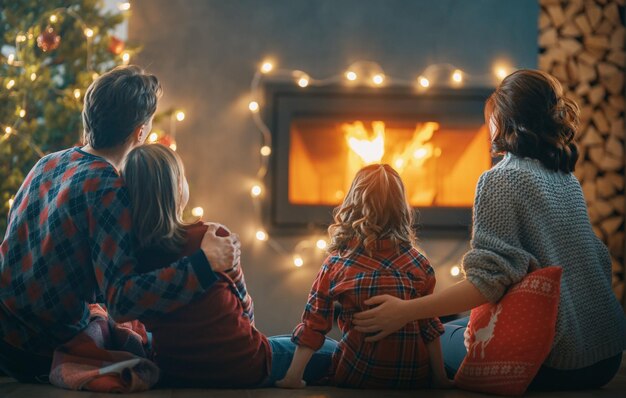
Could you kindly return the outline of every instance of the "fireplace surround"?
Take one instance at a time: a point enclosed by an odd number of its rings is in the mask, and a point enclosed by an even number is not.
[[[403,179],[410,204],[418,210],[418,228],[424,231],[448,234],[467,234],[471,225],[471,210],[476,182],[480,174],[494,163],[489,150],[489,142],[483,119],[483,105],[492,90],[484,88],[431,89],[422,91],[405,87],[356,87],[334,86],[300,88],[289,84],[270,81],[264,85],[264,120],[272,132],[273,149],[266,184],[269,189],[264,201],[264,220],[268,229],[276,233],[292,234],[327,227],[332,220],[332,209],[341,202],[357,170],[368,163],[388,163],[398,171]]]

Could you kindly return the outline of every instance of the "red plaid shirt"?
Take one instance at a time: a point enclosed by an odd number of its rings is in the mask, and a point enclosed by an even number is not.
[[[5,237],[0,247],[0,337],[8,343],[27,351],[50,356],[54,348],[70,339],[87,326],[89,319],[88,302],[104,302],[113,318],[120,322],[169,312],[189,302],[204,292],[217,279],[201,250],[176,262],[169,267],[142,274],[135,274],[134,242],[131,233],[130,200],[123,180],[112,166],[101,158],[82,151],[77,147],[45,156],[32,169],[17,194],[9,215],[9,223]]]
[[[369,388],[415,388],[428,386],[430,373],[429,358],[425,344],[439,337],[444,331],[441,322],[436,318],[411,322],[400,330],[377,342],[365,343],[364,338],[368,336],[353,329],[352,315],[369,308],[363,302],[374,295],[389,294],[406,300],[432,294],[436,282],[434,272],[426,258],[414,248],[407,245],[400,247],[399,253],[392,249],[391,240],[380,240],[374,253],[370,257],[361,246],[352,254],[345,258],[334,252],[326,259],[313,285],[302,318],[302,323],[295,328],[292,339],[294,343],[318,350],[322,345],[326,335],[332,328],[334,300],[342,304],[338,322],[343,336],[333,356],[331,375],[333,382],[339,386]]]

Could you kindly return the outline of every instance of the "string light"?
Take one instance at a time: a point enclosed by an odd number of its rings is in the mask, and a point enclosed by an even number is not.
[[[250,101],[248,107],[251,112],[258,112],[259,108],[259,106],[258,102],[254,101]]]
[[[84,33],[87,38],[91,38],[94,34],[94,32],[93,30],[89,28],[85,28],[84,31]]]
[[[128,2],[121,2],[123,3],[119,3],[118,6],[117,6],[120,11],[126,11],[130,10],[131,6],[132,5]]]
[[[262,190],[261,186],[258,185],[254,185],[251,189],[251,196],[254,197],[258,197],[262,194]]]
[[[309,84],[309,80],[308,76],[302,76],[304,77],[300,77],[297,82],[298,86],[302,87],[303,88],[307,87]]]
[[[185,118],[185,113],[182,111],[178,111],[176,114],[176,118],[179,122],[184,120]]]
[[[37,75],[34,71],[33,73],[31,73],[30,77],[31,81],[35,81],[37,79]]]
[[[262,146],[260,150],[260,154],[263,156],[269,156],[271,153],[271,148],[269,146],[265,145],[263,146]]]
[[[14,203],[14,198],[10,198],[8,201],[8,205],[9,209],[11,209]]]
[[[80,89],[74,89],[73,94],[76,99],[79,99],[81,95],[81,93]]]
[[[460,267],[455,265],[456,266],[452,266],[450,270],[450,274],[454,277],[458,276],[460,273]]]
[[[262,230],[257,230],[255,235],[257,240],[262,241],[266,241],[268,238],[268,236],[266,232]]]
[[[506,66],[501,64],[496,64],[494,67],[494,73],[498,80],[502,80],[509,74],[508,69],[510,69]]]
[[[52,23],[56,23],[58,20],[58,18],[56,14],[52,14],[51,16],[50,14],[49,21]]]
[[[327,244],[326,240],[322,239],[318,239],[316,243],[316,247],[321,250],[322,250],[326,249],[327,245]]]
[[[100,75],[96,72],[94,72],[91,77],[93,78],[91,79],[95,81],[99,76]]]
[[[23,34],[20,34],[16,36],[16,41],[20,43],[26,41],[27,37]]]
[[[453,82],[458,84],[463,82],[463,74],[461,70],[457,69],[455,69],[451,77]]]
[[[15,80],[11,79],[7,82],[6,87],[8,89],[10,89],[14,87],[15,85]]]
[[[191,214],[195,217],[201,218],[203,216],[204,212],[203,208],[201,207],[194,207],[191,212]]]
[[[356,72],[352,71],[347,71],[345,75],[347,80],[351,81],[355,81],[356,80],[358,76],[357,76]]]
[[[384,75],[380,74],[377,74],[372,77],[372,82],[376,85],[381,85],[384,81]]]
[[[13,129],[9,126],[8,125],[5,129],[5,134],[7,135],[11,134],[12,130]]]
[[[272,71],[274,67],[272,63],[269,61],[265,61],[261,66],[260,71],[265,74],[266,74]]]
[[[174,143],[171,143],[169,147],[174,151],[178,150],[177,149],[177,145],[174,141]]]
[[[19,114],[20,117],[23,118],[25,117],[26,113],[27,112],[23,109],[20,109]]]
[[[301,256],[295,255],[293,258],[293,262],[294,266],[298,267],[302,267],[304,263],[304,262]]]
[[[418,82],[420,86],[424,88],[428,88],[430,86],[430,82],[426,77],[422,76],[421,75],[418,79]]]
[[[126,52],[123,52],[122,55],[122,60],[124,65],[128,65],[130,60],[130,53]]]
[[[154,143],[157,142],[158,138],[158,134],[154,132],[153,132],[148,135],[148,140],[150,143]]]
[[[7,56],[7,63],[10,65],[12,65],[15,59],[15,54],[11,53]]]

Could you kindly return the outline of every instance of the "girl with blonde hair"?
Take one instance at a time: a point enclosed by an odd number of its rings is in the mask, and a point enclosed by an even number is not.
[[[374,344],[364,342],[367,335],[353,329],[352,314],[368,308],[364,301],[374,294],[389,294],[402,299],[410,299],[432,294],[435,284],[434,272],[427,259],[415,248],[412,211],[407,201],[403,184],[397,172],[387,165],[376,164],[365,167],[357,173],[343,202],[334,212],[334,222],[329,228],[330,239],[329,255],[324,262],[313,285],[300,323],[293,332],[292,340],[297,346],[293,359],[284,379],[277,382],[277,386],[285,388],[304,388],[303,371],[313,353],[323,345],[325,335],[332,329],[334,300],[342,304],[338,321],[343,336],[334,353],[329,375],[332,384],[345,387],[368,388],[417,388],[432,385],[442,387],[451,385],[444,371],[439,339],[444,329],[437,317],[408,323],[401,330]]]

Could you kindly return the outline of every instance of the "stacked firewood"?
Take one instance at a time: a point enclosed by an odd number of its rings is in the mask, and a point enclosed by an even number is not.
[[[589,210],[589,215],[595,232],[609,247],[612,257],[612,280],[614,292],[626,308],[626,297],[624,293],[625,259],[625,198],[624,194],[625,174],[625,135],[624,118],[625,114],[624,79],[626,29],[624,25],[624,0],[540,0],[539,31],[539,68],[555,76],[563,85],[568,96],[577,102],[581,110],[581,126],[577,139],[581,156],[575,173],[581,182]]]

